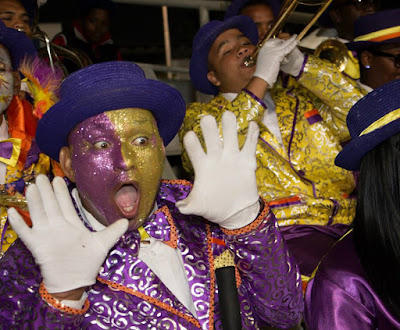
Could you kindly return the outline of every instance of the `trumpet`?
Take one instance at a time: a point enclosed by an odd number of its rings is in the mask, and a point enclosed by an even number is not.
[[[331,3],[334,0],[286,0],[282,7],[277,19],[275,23],[268,32],[262,41],[258,43],[256,48],[252,55],[247,57],[244,62],[244,66],[250,67],[255,65],[258,52],[267,40],[268,40],[272,37],[276,37],[277,33],[282,29],[288,18],[298,5],[301,4],[311,6],[320,6],[319,10],[316,13],[311,20],[303,29],[297,36],[296,40],[301,40],[318,19]]]

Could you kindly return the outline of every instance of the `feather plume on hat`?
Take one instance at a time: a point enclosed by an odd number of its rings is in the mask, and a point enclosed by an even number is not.
[[[59,97],[59,89],[64,76],[60,68],[55,67],[54,70],[42,59],[37,57],[33,58],[25,58],[21,64],[19,70],[27,79],[28,87],[34,101],[33,110],[34,115],[38,118],[41,119],[48,109],[58,101]]]

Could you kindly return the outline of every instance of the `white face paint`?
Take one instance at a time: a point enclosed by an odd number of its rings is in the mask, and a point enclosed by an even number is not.
[[[11,60],[9,53],[6,48],[2,45],[0,45],[0,115],[3,114],[10,104],[13,96],[14,84],[14,79]]]

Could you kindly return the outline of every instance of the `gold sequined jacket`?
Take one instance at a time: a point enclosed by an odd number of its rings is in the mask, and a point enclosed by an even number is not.
[[[277,139],[261,121],[265,110],[264,103],[248,91],[243,90],[231,103],[220,94],[207,103],[193,103],[188,106],[183,125],[179,134],[181,142],[185,133],[191,130],[195,131],[204,145],[200,127],[200,119],[207,114],[213,115],[219,124],[224,110],[232,111],[237,117],[239,143],[243,145],[249,121],[256,121],[260,128],[259,141],[257,147],[257,182],[260,193],[269,203],[277,218],[280,226],[303,224],[321,225],[348,224],[352,221],[355,211],[355,200],[351,195],[356,186],[353,173],[340,168],[334,165],[334,160],[344,143],[350,139],[345,120],[351,106],[366,93],[351,79],[334,69],[332,65],[319,59],[309,56],[306,61],[302,72],[297,80],[291,77],[284,87],[282,82],[270,91],[276,106],[276,111],[283,144]],[[184,167],[189,173],[193,172],[187,153],[183,150],[182,159]]]

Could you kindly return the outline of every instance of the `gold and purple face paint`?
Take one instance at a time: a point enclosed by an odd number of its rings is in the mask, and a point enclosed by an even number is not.
[[[136,108],[129,108],[106,112],[87,119],[75,127],[69,136],[69,143],[72,153],[72,168],[75,173],[76,186],[82,199],[83,205],[101,222],[105,225],[110,224],[121,218],[128,218],[131,222],[130,228],[135,229],[144,223],[153,208],[163,170],[164,160],[164,151],[162,139],[160,138],[155,120],[150,111]]]
[[[4,46],[0,45],[0,114],[3,114],[10,104],[13,96],[14,78],[12,68],[11,58],[8,51]]]

